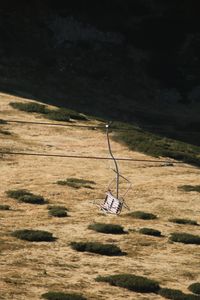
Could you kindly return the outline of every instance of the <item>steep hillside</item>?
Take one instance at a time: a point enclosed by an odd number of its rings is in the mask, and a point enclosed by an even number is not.
[[[192,220],[200,224],[199,211],[199,170],[194,167],[185,164],[168,166],[162,163],[124,162],[119,163],[121,173],[131,181],[133,186],[126,198],[130,211],[124,210],[120,216],[103,215],[93,203],[96,198],[103,199],[108,184],[113,177],[109,162],[105,160],[89,160],[54,157],[3,155],[0,159],[1,173],[0,184],[0,218],[1,222],[0,243],[0,264],[1,268],[0,285],[1,293],[0,298],[8,300],[42,299],[41,295],[49,291],[81,294],[88,300],[104,300],[139,299],[160,300],[165,298],[158,294],[165,291],[160,290],[155,293],[140,293],[120,287],[112,286],[105,282],[96,281],[97,276],[116,275],[122,273],[141,276],[156,280],[162,288],[178,289],[187,294],[192,293],[186,288],[192,283],[200,281],[199,268],[199,245],[172,242],[169,237],[175,232],[200,236],[199,227]],[[106,137],[103,131],[74,127],[47,126],[34,124],[7,123],[0,126],[1,149],[9,151],[99,156],[108,156]],[[0,98],[0,119],[20,120],[38,122],[48,122],[44,115],[19,111],[10,106],[10,102],[26,102],[30,100],[1,93]],[[125,254],[120,256],[109,256],[87,252],[78,252],[70,246],[70,242],[96,242],[118,246]],[[14,231],[23,229],[36,230],[44,230],[50,232],[56,239],[50,242],[32,242],[18,239],[12,235]],[[109,234],[96,232],[87,227],[94,223],[117,224],[123,226],[127,234]],[[43,196],[47,202],[42,205],[27,203],[30,198],[11,199],[11,191],[25,189],[34,194]],[[113,153],[117,156],[139,159],[153,159],[148,156],[140,153],[131,151],[126,147],[112,140]],[[89,187],[76,188],[72,186],[58,184],[58,182],[71,178],[93,181]],[[68,217],[58,218],[49,213],[49,206],[66,206]],[[154,214],[158,218],[144,220],[131,217],[128,213],[140,211]],[[146,227],[161,231],[161,237],[142,234],[139,230]],[[76,120],[76,125],[99,125],[103,122],[94,120],[82,121]],[[172,219],[184,219],[187,224],[179,224]],[[120,194],[127,186],[122,181]],[[55,124],[59,121],[50,121]]]

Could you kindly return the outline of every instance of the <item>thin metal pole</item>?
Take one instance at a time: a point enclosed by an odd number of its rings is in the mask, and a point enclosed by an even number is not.
[[[109,136],[109,128],[110,124],[107,124],[106,127],[106,131],[108,144],[109,152],[114,162],[116,170],[116,197],[118,200],[119,194],[119,170],[117,162],[112,152],[111,147]]]

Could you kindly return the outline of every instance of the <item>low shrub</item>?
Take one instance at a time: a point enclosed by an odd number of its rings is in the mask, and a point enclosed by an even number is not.
[[[88,230],[89,229],[99,232],[109,234],[123,234],[127,233],[125,232],[123,227],[121,225],[111,224],[97,223],[93,223],[95,224],[91,224],[88,226]]]
[[[179,186],[178,188],[183,191],[189,192],[196,191],[194,192],[199,192],[200,194],[200,185],[181,185],[183,186]]]
[[[82,252],[89,252],[104,255],[111,256],[115,256],[124,255],[124,254],[118,246],[111,244],[104,244],[96,242],[73,242],[69,245],[71,245],[72,249]]]
[[[20,199],[17,199],[21,202],[32,204],[39,204],[41,205],[47,203],[47,202],[43,197],[39,195],[34,195],[35,194],[31,195],[25,195],[18,198]]]
[[[141,228],[139,231],[139,233],[146,235],[148,235],[160,237],[161,236],[161,232],[157,230],[150,228]]]
[[[1,119],[0,120],[0,124],[7,124],[7,122],[5,120]]]
[[[157,292],[159,290],[159,286],[158,282],[155,281],[147,278],[146,277],[138,276],[130,274],[120,274],[118,275],[114,275],[102,277],[101,276],[96,278],[96,281],[101,282],[106,282],[110,284],[111,285],[125,288],[132,291],[143,293]]]
[[[170,219],[169,220],[169,221],[175,223],[180,224],[193,225],[198,226],[198,225],[197,221],[188,219],[176,218],[172,218]]]
[[[52,110],[48,110],[47,114],[46,115],[47,118],[51,120],[61,121],[65,121],[69,122],[70,120],[70,116],[67,110],[60,108],[62,109]]]
[[[44,114],[46,113],[46,106],[38,103],[32,102],[23,103],[21,102],[11,102],[10,105],[11,106],[16,109],[18,109],[18,110],[32,113],[33,112]]]
[[[21,230],[17,230],[12,233],[12,237],[13,236],[19,239],[28,241],[37,242],[43,242],[41,241],[47,242],[54,241],[55,239],[52,234],[52,233],[46,231],[38,230],[32,230],[25,229]]]
[[[172,233],[170,237],[170,240],[174,242],[178,242],[186,244],[195,244],[200,245],[200,236],[190,234],[186,233]]]
[[[5,130],[0,129],[0,134],[7,135],[11,135],[13,133],[9,132],[11,131]]]
[[[18,189],[20,190],[10,190],[6,191],[7,196],[11,198],[17,199],[17,200],[21,197],[25,196],[26,195],[32,195],[32,193],[27,190],[23,189]]]
[[[91,184],[94,185],[95,183],[94,181],[82,179],[74,178],[69,178],[63,181],[57,181],[57,184],[61,185],[65,185],[78,189],[82,187],[84,188],[88,188],[93,189],[93,186],[92,188]]]
[[[128,216],[138,219],[148,220],[157,219],[157,216],[151,213],[149,213],[141,211],[134,211],[136,212],[132,212],[128,214]]]
[[[0,205],[0,210],[10,210],[10,206],[8,205]]]
[[[77,120],[81,120],[84,121],[88,120],[87,116],[83,114],[77,112],[73,110],[64,108],[64,109],[62,108],[61,110],[65,110],[66,114],[67,112],[68,114],[69,115],[71,119]]]
[[[192,293],[200,295],[200,282],[196,282],[196,283],[191,284],[188,288]]]
[[[57,292],[49,291],[49,292],[42,294],[42,297],[48,300],[87,300],[86,298],[79,294],[75,293],[69,293]]]
[[[182,291],[174,289],[165,288],[161,288],[158,292],[158,294],[164,298],[168,299],[179,300],[184,300],[185,298],[184,299],[185,294]]]
[[[49,211],[49,215],[56,217],[62,218],[63,217],[67,217],[67,209],[63,206],[52,206],[48,207]]]
[[[24,189],[19,189],[21,190],[10,190],[6,192],[8,197],[16,199],[21,202],[32,204],[44,204],[48,202],[43,198],[43,197],[39,195],[35,195],[32,193]]]

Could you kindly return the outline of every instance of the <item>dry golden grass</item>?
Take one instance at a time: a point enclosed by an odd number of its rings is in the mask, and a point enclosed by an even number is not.
[[[8,204],[12,209],[8,211],[0,211],[1,228],[0,239],[0,263],[1,271],[0,281],[1,299],[25,300],[30,299],[35,300],[40,298],[41,294],[51,290],[81,293],[90,300],[141,299],[159,300],[163,297],[151,293],[146,295],[134,293],[124,289],[110,286],[105,283],[95,282],[95,277],[123,273],[130,273],[147,277],[157,280],[162,287],[175,288],[187,293],[187,287],[193,282],[200,281],[199,271],[200,267],[200,246],[171,243],[167,240],[171,232],[186,232],[194,234],[200,234],[199,226],[181,225],[168,222],[169,218],[176,217],[194,219],[200,223],[200,214],[199,194],[195,192],[188,193],[178,190],[178,186],[186,184],[199,185],[199,169],[186,165],[169,167],[153,164],[147,165],[143,163],[120,162],[120,169],[123,175],[133,183],[133,187],[127,196],[126,201],[132,211],[140,210],[157,214],[159,219],[143,221],[125,216],[128,211],[124,210],[120,216],[102,215],[92,203],[95,198],[103,198],[109,181],[113,178],[113,173],[110,169],[108,161],[86,160],[48,157],[4,156],[0,161],[1,173],[0,184],[0,204]],[[13,136],[1,136],[1,148],[15,151],[44,152],[48,153],[108,156],[106,137],[103,132],[87,129],[25,125],[10,123],[2,126],[12,132]],[[27,189],[48,199],[50,205],[63,205],[68,208],[70,217],[60,219],[48,215],[47,205],[32,205],[18,202],[7,197],[5,192],[10,189]],[[116,244],[129,255],[118,257],[107,257],[94,254],[76,252],[69,247],[70,241],[95,241]],[[41,121],[47,121],[37,114],[30,114],[15,110],[8,105],[10,101],[28,101],[6,94],[0,94],[0,119],[7,119]],[[58,239],[54,242],[48,243],[32,243],[19,240],[9,235],[12,231],[25,228],[50,231]],[[121,224],[130,233],[125,235],[109,235],[100,233],[87,229],[88,225],[94,222]],[[76,189],[55,184],[59,180],[63,180],[69,177],[75,177],[96,181],[94,190],[82,188]],[[130,151],[125,147],[112,141],[113,151],[117,157],[149,158],[142,154]],[[142,227],[148,227],[160,230],[164,237],[159,238],[142,235],[135,231]],[[98,124],[98,122],[91,121],[87,124]],[[122,184],[122,190],[126,185]]]

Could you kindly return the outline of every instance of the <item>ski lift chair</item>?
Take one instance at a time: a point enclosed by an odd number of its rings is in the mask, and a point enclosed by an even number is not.
[[[121,212],[124,205],[127,209],[129,209],[124,200],[125,195],[127,194],[131,186],[131,185],[130,181],[119,173],[119,169],[117,163],[117,162],[112,153],[109,137],[109,128],[110,124],[109,123],[106,127],[108,146],[110,154],[113,160],[115,165],[115,169],[111,169],[116,173],[116,176],[110,183],[107,190],[105,199],[103,203],[98,204],[99,207],[102,212],[107,213],[119,215]],[[123,178],[123,179],[129,183],[129,186],[123,196],[124,197],[119,197],[119,177]],[[115,179],[116,181],[116,196],[114,196],[111,190],[111,186],[114,181]]]

